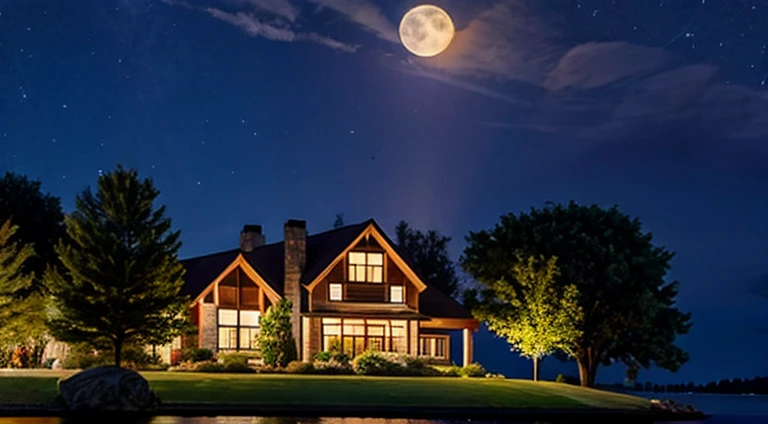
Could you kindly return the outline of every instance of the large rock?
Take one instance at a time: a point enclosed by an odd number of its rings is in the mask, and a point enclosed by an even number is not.
[[[74,411],[152,411],[158,408],[160,400],[151,389],[148,382],[137,372],[112,366],[89,369],[78,373],[59,381],[59,391],[68,409]]]

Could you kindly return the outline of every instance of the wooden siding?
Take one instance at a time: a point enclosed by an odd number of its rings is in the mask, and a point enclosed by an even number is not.
[[[419,291],[417,286],[407,278],[405,274],[376,242],[372,237],[367,242],[363,239],[353,251],[381,252],[385,254],[384,269],[384,283],[349,283],[347,273],[347,256],[338,262],[321,282],[315,286],[310,294],[309,311],[342,310],[350,311],[355,309],[355,304],[366,304],[365,309],[370,310],[369,304],[381,304],[383,309],[408,307],[414,310],[418,310]],[[329,301],[329,287],[329,283],[343,283],[344,299],[354,299],[354,301]],[[390,285],[403,285],[405,293],[404,304],[389,303],[389,289]]]

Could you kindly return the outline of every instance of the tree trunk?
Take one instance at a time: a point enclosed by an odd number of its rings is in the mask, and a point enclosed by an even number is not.
[[[533,356],[533,381],[538,381],[539,379],[539,359],[537,356]]]
[[[113,343],[114,345],[114,352],[115,366],[117,367],[121,367],[122,359],[122,347],[123,343],[122,339],[115,339]]]
[[[597,369],[598,368],[597,353],[596,349],[589,347],[586,352],[578,356],[577,360],[579,371],[579,375],[581,386],[586,387],[594,387]]]

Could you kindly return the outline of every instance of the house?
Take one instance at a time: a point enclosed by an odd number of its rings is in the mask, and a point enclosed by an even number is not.
[[[177,349],[184,345],[211,349],[215,352],[257,350],[260,319],[268,307],[284,297],[293,303],[292,322],[299,358],[306,361],[312,359],[315,353],[339,346],[352,357],[366,350],[390,351],[431,357],[466,364],[472,363],[472,335],[479,323],[457,302],[434,287],[428,287],[396,251],[392,242],[374,220],[307,236],[305,221],[289,220],[284,224],[284,242],[267,244],[260,225],[246,225],[241,231],[240,248],[183,260],[186,271],[184,290],[191,298],[192,318],[198,329],[195,335],[175,344]],[[463,358],[450,358],[450,333],[462,330]]]

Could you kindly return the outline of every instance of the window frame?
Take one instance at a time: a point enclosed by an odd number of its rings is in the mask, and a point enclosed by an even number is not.
[[[344,283],[334,282],[332,283],[328,283],[328,301],[331,302],[339,302],[344,301]],[[340,298],[336,299],[332,296],[333,290],[332,289],[337,285],[340,291]]]
[[[431,334],[419,334],[418,356],[433,358],[444,360],[450,360],[450,336],[445,334]],[[438,344],[438,342],[442,344],[443,355],[437,355],[436,353],[440,350]],[[424,347],[426,347],[426,353]]]
[[[386,256],[385,252],[373,251],[349,251],[346,256],[346,280],[351,283],[381,284],[385,283],[385,270]],[[365,263],[353,263],[352,260],[353,255],[363,255],[365,259]],[[370,264],[369,256],[378,255],[381,259],[379,264]],[[375,269],[380,269],[380,281],[375,281]],[[362,280],[357,279],[361,266],[364,276]]]
[[[249,330],[249,335],[255,330],[260,333],[260,323],[262,316],[260,310],[252,309],[234,308],[223,308],[217,306],[217,321],[216,325],[217,331],[217,351],[253,351],[258,350],[258,345],[254,346],[253,339],[248,345],[248,347],[241,347],[243,343],[242,336],[242,330]],[[253,312],[257,314],[257,325],[246,325],[242,324],[242,316],[243,312]],[[234,310],[236,319],[234,324],[221,324],[222,312],[229,312]],[[230,332],[228,338],[229,342],[226,346],[222,346],[222,329]],[[233,342],[231,330],[234,330],[234,340]]]

